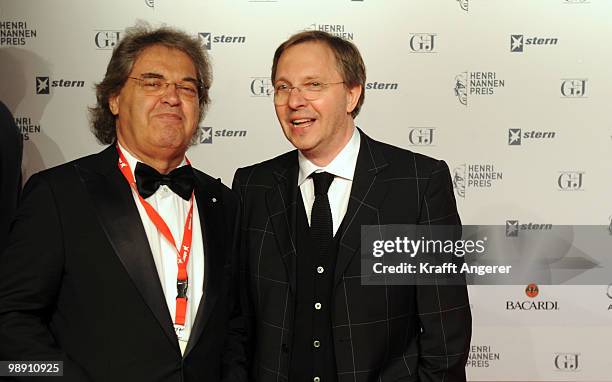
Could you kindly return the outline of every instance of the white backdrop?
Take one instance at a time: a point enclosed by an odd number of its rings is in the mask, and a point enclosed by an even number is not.
[[[102,149],[89,131],[86,108],[94,103],[93,84],[101,80],[118,35],[138,19],[173,25],[200,37],[212,57],[214,73],[211,109],[201,124],[204,139],[188,153],[194,165],[230,185],[235,168],[267,159],[290,149],[275,118],[269,76],[274,49],[291,34],[304,29],[323,29],[353,40],[361,50],[368,69],[366,101],[356,123],[374,138],[448,161],[456,181],[456,194],[463,223],[503,225],[510,219],[525,224],[609,225],[612,218],[612,42],[612,1],[608,0],[181,0],[46,0],[0,0],[0,98],[11,109],[24,136],[24,176]],[[524,286],[470,287],[474,319],[473,347],[467,373],[472,381],[612,381],[610,346],[612,342],[612,288],[608,286],[539,286],[539,295],[528,298]],[[510,309],[508,302],[542,302],[540,310]]]

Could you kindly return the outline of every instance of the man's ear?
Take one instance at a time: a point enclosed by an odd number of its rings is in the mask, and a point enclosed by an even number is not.
[[[119,94],[109,97],[108,105],[109,103],[109,108],[112,114],[116,116],[119,112]]]
[[[360,97],[363,90],[363,88],[361,85],[357,85],[351,88],[348,88],[347,95],[347,113],[352,113],[355,108],[356,107]]]

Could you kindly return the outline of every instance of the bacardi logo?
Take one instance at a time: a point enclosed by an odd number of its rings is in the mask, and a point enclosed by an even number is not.
[[[539,293],[539,289],[537,285],[533,283],[532,283],[528,285],[525,290],[526,295],[531,298],[535,298]]]
[[[531,299],[522,301],[520,300],[506,300],[506,310],[519,311],[555,311],[559,310],[558,301],[544,301],[537,299],[539,294],[540,290],[537,284],[533,283],[527,285],[525,289],[525,294]]]

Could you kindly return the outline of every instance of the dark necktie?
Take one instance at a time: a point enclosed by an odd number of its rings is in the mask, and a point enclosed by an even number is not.
[[[153,168],[143,163],[138,162],[135,169],[135,178],[138,191],[141,196],[146,199],[155,193],[161,185],[166,185],[175,193],[185,200],[189,200],[194,188],[194,176],[192,167],[189,165],[179,167],[173,170],[167,175],[161,174]]]
[[[333,238],[333,224],[330,206],[327,193],[335,175],[325,172],[311,174],[314,183],[315,197],[311,213],[311,234],[313,239],[319,246],[322,254],[327,254],[330,243]]]

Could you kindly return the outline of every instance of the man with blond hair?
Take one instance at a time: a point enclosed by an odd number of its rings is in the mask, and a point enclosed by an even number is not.
[[[471,317],[466,286],[412,285],[362,285],[360,261],[361,226],[391,224],[460,225],[448,167],[445,162],[376,141],[355,126],[354,120],[364,101],[365,66],[357,48],[350,42],[322,31],[306,31],[292,36],[278,47],[274,56],[271,78],[274,86],[274,106],[284,135],[296,149],[273,159],[237,170],[233,186],[240,196],[242,208],[242,252],[251,305],[250,314],[254,339],[252,373],[254,381],[332,381],[429,381],[452,382],[465,381],[465,369],[471,333]]]

